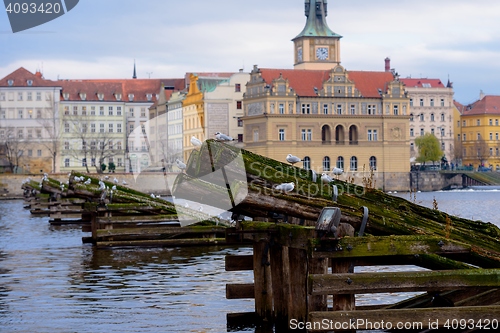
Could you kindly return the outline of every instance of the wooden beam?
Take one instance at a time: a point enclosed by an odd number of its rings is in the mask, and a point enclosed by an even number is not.
[[[315,295],[328,294],[349,294],[364,293],[397,292],[434,291],[466,288],[473,287],[500,287],[500,269],[467,269],[464,270],[428,271],[406,272],[357,273],[349,274],[324,274],[310,275],[309,279],[311,294]]]
[[[96,242],[96,246],[99,248],[120,247],[127,247],[129,246],[142,247],[159,246],[170,247],[197,246],[205,246],[226,245],[225,238],[200,238],[196,239],[162,239],[146,240],[114,241],[108,241]]]
[[[346,311],[310,312],[307,324],[310,325],[308,332],[355,330],[373,330],[396,329],[399,327],[403,329],[411,329],[419,331],[442,328],[449,330],[450,332],[462,329],[481,329],[478,325],[482,325],[483,329],[488,325],[488,329],[492,330],[499,327],[500,310],[500,306],[481,306],[477,307],[426,308],[412,309],[388,310]]]
[[[255,297],[255,291],[254,284],[252,283],[250,284],[226,284],[226,299],[254,299]]]
[[[394,236],[360,237],[345,237],[339,240],[311,240],[311,245],[315,250],[312,255],[315,258],[327,257],[332,258],[346,258],[383,256],[406,255],[416,255],[433,253],[438,254],[461,253],[470,253],[471,246],[454,241],[447,240],[440,237],[416,235],[418,236]]]
[[[228,271],[238,271],[253,270],[253,255],[226,255],[225,260],[225,270]]]

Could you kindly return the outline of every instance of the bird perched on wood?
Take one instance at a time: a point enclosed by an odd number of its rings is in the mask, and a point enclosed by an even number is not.
[[[114,191],[118,190],[117,189],[116,185],[113,185],[112,190]]]
[[[100,184],[99,190],[102,191],[106,189],[105,183],[101,181],[99,181],[99,186]]]
[[[107,176],[104,176],[104,179],[107,180],[109,179],[109,176],[105,175]]]
[[[287,161],[293,165],[298,162],[302,161],[300,158],[291,154],[288,154],[286,158]]]
[[[85,185],[89,185],[91,183],[91,179],[89,177],[84,183]]]
[[[215,136],[218,141],[234,141],[234,139],[232,137],[219,132],[217,132],[216,131]]]
[[[321,178],[322,182],[327,184],[333,181],[333,179],[325,173],[322,173],[322,174]]]
[[[283,183],[275,186],[275,189],[278,190],[286,192],[290,192],[294,189],[295,185],[294,182],[289,182],[291,183]]]
[[[186,164],[181,161],[178,159],[176,159],[176,165],[179,169],[183,170],[186,169]]]
[[[192,144],[196,147],[198,147],[202,145],[202,141],[197,138],[194,136],[192,136],[191,140],[190,140]]]
[[[155,197],[156,199],[155,193],[154,195],[153,193],[149,196],[154,199]]]
[[[123,185],[128,185],[128,184],[124,179],[122,182]]]
[[[116,185],[118,182],[118,180],[115,176],[113,180]]]

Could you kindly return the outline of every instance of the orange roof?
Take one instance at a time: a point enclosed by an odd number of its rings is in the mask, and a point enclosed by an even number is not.
[[[429,88],[445,88],[446,86],[438,79],[416,78],[407,78],[403,79],[399,80],[404,83],[407,87]]]
[[[46,80],[43,78],[40,72],[34,74],[22,67],[9,74],[0,80],[0,86],[7,87],[9,86],[8,81],[11,80],[13,81],[12,86],[17,87],[28,87],[28,80],[33,81],[31,86],[36,87],[59,87],[60,83],[56,81]]]
[[[307,97],[315,97],[316,95],[314,88],[322,89],[324,82],[330,78],[330,70],[308,70],[286,69],[260,69],[262,77],[266,83],[271,84],[273,80],[279,78],[281,74],[283,78],[288,80],[291,88],[295,91],[298,96]],[[374,98],[381,98],[378,89],[385,91],[388,83],[394,80],[392,73],[388,72],[353,71],[348,71],[348,78],[354,82],[356,87],[363,97]]]
[[[490,95],[486,95],[481,99],[469,105],[463,106],[462,115],[466,116],[470,115],[474,115],[491,114],[500,115],[500,96]],[[457,103],[454,104],[457,105]]]

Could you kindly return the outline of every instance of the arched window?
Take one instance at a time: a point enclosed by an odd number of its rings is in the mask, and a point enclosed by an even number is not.
[[[358,157],[352,156],[350,160],[350,170],[353,171],[357,171],[357,165],[358,163],[357,158]]]
[[[358,143],[358,131],[356,126],[355,125],[351,125],[349,128],[349,144],[352,145],[357,145]]]
[[[414,121],[414,116],[412,112],[410,115],[410,121]]]
[[[323,159],[323,171],[330,171],[330,158],[327,156],[326,155]]]
[[[336,144],[344,144],[345,139],[344,136],[344,129],[342,125],[337,125],[335,129],[335,138]]]
[[[431,113],[430,118],[431,121],[435,121],[435,117],[434,113]]]
[[[325,125],[323,126],[322,127],[322,143],[325,144],[329,144],[331,141],[331,132],[330,127],[329,125]]]
[[[308,170],[310,170],[311,164],[311,162],[310,157],[306,156],[305,158],[304,156],[303,163],[303,169]]]
[[[337,159],[336,166],[337,168],[344,169],[344,158],[341,156],[340,155]]]
[[[370,169],[375,171],[376,169],[377,171],[377,160],[375,156],[371,156],[369,160]]]

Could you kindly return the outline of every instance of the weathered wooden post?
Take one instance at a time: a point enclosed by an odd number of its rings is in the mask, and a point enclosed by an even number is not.
[[[290,269],[288,251],[288,247],[277,244],[273,244],[271,247],[271,270],[274,313],[274,318],[277,329],[287,329],[289,320],[288,311],[288,305],[290,302]]]
[[[260,240],[255,242],[254,241],[253,250],[254,284],[255,300],[255,306],[256,314],[261,320],[271,322],[273,317],[272,300],[272,285],[269,250],[269,243],[265,240]]]

